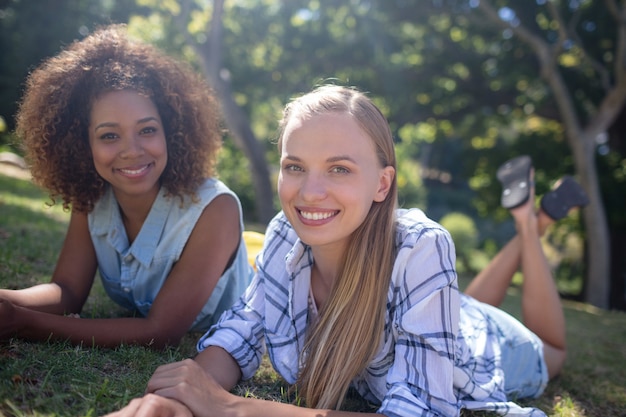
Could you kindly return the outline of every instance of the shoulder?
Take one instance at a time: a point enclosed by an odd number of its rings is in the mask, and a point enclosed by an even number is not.
[[[456,275],[455,268],[455,248],[451,237],[447,230],[439,224],[426,216],[420,209],[405,210],[400,208],[397,213],[396,243],[397,251],[395,265],[395,276],[393,280],[398,284],[407,280],[414,281],[414,284],[428,282],[435,286],[446,285],[455,280]]]
[[[301,254],[304,249],[304,244],[298,244],[299,239],[295,231],[282,211],[281,211],[270,221],[266,230],[263,248],[258,259],[259,264],[263,267],[273,268],[279,265],[283,265],[278,269],[284,269],[284,263],[290,253],[294,254],[288,258]],[[277,269],[274,273],[278,273]]]
[[[231,195],[238,203],[239,200],[236,194],[225,184],[221,181],[215,178],[211,177],[204,180],[204,181],[198,188],[196,192],[197,196],[203,201],[208,200],[208,203],[218,195],[226,194]]]
[[[401,247],[414,244],[421,239],[441,239],[447,241],[452,245],[452,239],[448,231],[438,223],[431,219],[421,210],[416,208],[410,209],[398,209],[396,212],[396,243]]]
[[[267,228],[267,231],[289,230],[293,230],[293,228],[287,219],[283,211],[282,210],[276,214],[270,221]]]
[[[296,232],[285,216],[284,212],[280,211],[269,223],[265,235],[265,241],[273,246],[293,247],[298,240]]]
[[[396,242],[397,249],[392,276],[390,283],[389,300],[392,304],[397,303],[398,312],[402,314],[421,304],[423,300],[443,294],[444,297],[455,297],[449,291],[457,292],[457,278],[455,266],[456,258],[454,245],[448,232],[441,225],[429,218],[419,209],[398,210],[397,217]]]
[[[110,186],[107,188],[103,194],[96,202],[92,211],[88,213],[88,220],[89,228],[95,233],[106,233],[109,229],[113,220],[112,216],[114,209],[117,209],[117,202]]]
[[[187,199],[183,206],[178,205],[170,208],[170,212],[174,214],[175,218],[183,218],[192,223],[196,227],[201,224],[213,231],[222,230],[231,230],[234,228],[238,230],[243,230],[243,215],[241,203],[236,194],[231,190],[222,182],[214,178],[207,178],[198,189],[196,195],[196,199]]]
[[[224,195],[232,197],[232,199],[229,203],[233,210],[241,215],[242,209],[240,201],[237,195],[231,189],[218,179],[210,177],[205,179],[197,188],[194,195],[186,195],[182,201],[175,196],[170,195],[166,198],[158,198],[155,202],[155,206],[159,206],[168,207],[170,216],[177,217],[194,218],[200,216],[211,203],[218,197]]]

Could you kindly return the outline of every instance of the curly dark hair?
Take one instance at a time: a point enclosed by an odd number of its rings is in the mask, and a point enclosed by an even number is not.
[[[154,102],[162,120],[167,144],[168,162],[160,180],[169,195],[181,197],[186,194],[196,198],[195,191],[205,178],[214,175],[216,155],[222,144],[218,104],[211,89],[191,67],[167,56],[151,45],[130,40],[124,25],[112,25],[97,30],[83,40],[74,42],[58,55],[45,61],[29,76],[17,116],[16,134],[21,138],[34,181],[48,190],[53,204],[57,198],[62,199],[64,208],[85,212],[91,211],[96,201],[103,195],[108,183],[96,173],[87,136],[92,103],[102,94],[109,91],[132,90],[148,97]]]

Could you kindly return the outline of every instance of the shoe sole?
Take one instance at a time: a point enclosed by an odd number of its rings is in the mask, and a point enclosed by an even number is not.
[[[546,193],[541,200],[540,204],[543,211],[554,220],[559,220],[565,217],[572,208],[577,207],[585,207],[589,202],[588,196],[580,185],[570,176],[564,176],[561,182],[557,188]]]
[[[503,189],[501,199],[501,205],[505,208],[510,209],[515,208],[523,204],[528,200],[530,193],[530,172],[532,164],[531,158],[526,155],[522,155],[506,162],[499,167],[496,174],[497,179],[502,183]]]

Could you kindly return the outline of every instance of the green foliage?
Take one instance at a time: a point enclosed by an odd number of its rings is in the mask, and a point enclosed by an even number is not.
[[[481,269],[475,269],[477,265],[473,265],[473,260],[478,252],[479,234],[477,229],[471,217],[461,213],[455,212],[451,212],[442,217],[439,222],[443,227],[447,229],[452,237],[455,246],[457,258],[457,272],[464,273],[474,274]]]
[[[551,227],[547,233],[543,240],[544,251],[548,260],[552,267],[554,276],[559,290],[564,295],[578,299],[583,289],[583,284],[584,268],[586,260],[584,254],[585,249],[584,246],[585,242],[584,233],[580,232],[581,223],[580,212],[576,212]]]
[[[334,0],[294,0],[279,2],[268,0],[225,1],[221,75],[229,80],[235,101],[243,109],[257,138],[262,141],[269,166],[276,166],[277,152],[271,141],[275,136],[277,119],[289,98],[326,81],[355,86],[367,91],[388,118],[397,143],[399,192],[402,206],[420,206],[435,220],[452,211],[470,215],[481,231],[489,229],[496,245],[502,245],[509,236],[498,231],[511,217],[499,204],[500,186],[494,175],[498,166],[511,157],[528,153],[534,160],[537,195],[542,195],[559,176],[575,173],[573,159],[552,94],[540,76],[533,52],[509,32],[496,29],[466,0],[427,0],[416,2],[393,0],[354,1]],[[82,0],[64,0],[53,4],[15,0],[0,9],[0,36],[0,115],[6,119],[10,132],[20,84],[28,68],[63,44],[86,33],[102,20],[129,21],[131,32],[201,69],[201,62],[176,25],[183,1],[113,0],[96,4]],[[529,2],[525,0],[493,1],[500,7],[512,7],[520,19],[529,24],[533,34],[549,40],[556,39],[559,24],[549,12],[548,4],[555,5],[578,35],[585,51],[573,42],[564,48],[559,60],[568,89],[574,94],[577,114],[584,123],[604,95],[604,82],[612,78],[616,34],[604,2]],[[600,185],[616,247],[623,246],[626,234],[624,210],[626,191],[625,159],[623,114],[598,149],[597,162]],[[220,162],[220,175],[242,198],[248,219],[255,200],[246,160],[228,137]],[[200,46],[209,48],[207,29],[211,27],[212,2],[190,1],[191,19],[186,24],[187,31]],[[610,69],[604,80],[587,58],[585,54]],[[617,260],[615,266],[624,265],[625,260]],[[12,110],[3,110],[2,105],[10,105]],[[581,234],[579,225],[572,233]],[[0,146],[8,140],[0,138]]]
[[[226,141],[219,155],[217,169],[218,177],[230,187],[238,196],[242,204],[245,220],[252,221],[252,215],[255,211],[255,199],[254,190],[251,183],[251,177],[252,173],[249,167],[249,162],[242,153],[241,150],[237,149],[231,141]]]
[[[55,54],[65,45],[83,36],[98,25],[110,22],[125,22],[129,14],[141,12],[133,0],[112,0],[97,2],[86,0],[67,0],[45,1],[12,0],[0,3],[0,117],[5,120],[7,126],[6,133],[14,130],[14,117],[27,74],[45,58]],[[0,130],[0,145],[5,144],[8,139]]]

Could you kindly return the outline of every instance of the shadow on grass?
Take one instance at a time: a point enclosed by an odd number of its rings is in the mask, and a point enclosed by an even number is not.
[[[19,179],[0,174],[0,190],[4,193],[19,195],[28,198],[41,200],[47,196],[41,189],[34,185],[29,180]]]
[[[63,212],[58,208],[49,208],[43,202],[46,195],[27,181],[12,179],[0,175],[0,233],[0,286],[4,288],[20,288],[32,285],[36,283],[48,280],[53,269],[65,235],[69,214]]]

